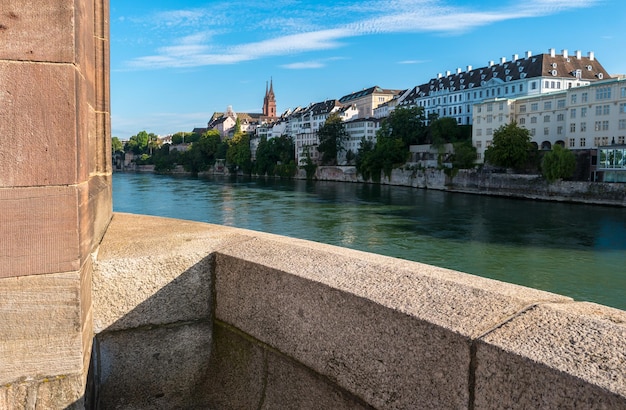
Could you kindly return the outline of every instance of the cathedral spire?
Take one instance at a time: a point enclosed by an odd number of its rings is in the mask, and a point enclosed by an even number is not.
[[[267,118],[276,118],[276,103],[275,96],[273,88],[273,80],[271,77],[269,84],[269,89],[266,81],[266,90],[264,98],[263,107],[263,116]]]

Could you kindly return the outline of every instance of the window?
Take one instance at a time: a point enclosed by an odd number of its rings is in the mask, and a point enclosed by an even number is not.
[[[520,86],[520,92],[523,92],[523,84],[520,84],[519,88]]]
[[[581,101],[582,103],[586,103],[588,100],[588,94],[587,92],[583,92],[581,95]]]
[[[520,118],[519,120],[519,124],[522,125],[526,124],[525,123],[525,118]]]
[[[557,133],[558,135],[562,135],[563,133],[563,128],[562,126],[558,126],[557,129]]]
[[[564,121],[564,115],[563,113],[559,113],[557,116],[557,121]]]
[[[610,115],[610,105],[603,105],[603,107],[602,114],[605,115]]]
[[[595,115],[597,116],[601,116],[602,114],[602,106],[598,105],[596,106],[595,107]]]
[[[580,147],[585,147],[586,145],[586,139],[584,138],[580,138]]]
[[[545,123],[550,122],[551,120],[550,116],[549,115],[545,115],[543,121]]]
[[[601,141],[600,137],[594,137],[594,144],[595,146],[599,146],[600,144],[600,139]]]
[[[576,131],[576,125],[575,123],[571,123],[570,126],[570,133],[575,133]]]
[[[582,132],[586,132],[586,122],[581,122],[580,125],[580,131]]]
[[[604,131],[608,131],[609,129],[609,121],[607,120],[603,121],[602,122],[602,130]]]
[[[577,100],[577,94],[571,94],[570,99],[571,104],[576,104]]]
[[[618,144],[623,145],[625,144],[625,136],[619,136],[618,139]]]
[[[534,128],[533,127],[530,131],[531,136],[535,136],[536,134],[536,129]]]
[[[626,103],[620,103],[619,108],[619,113],[622,114],[626,113]]]
[[[502,111],[504,108],[504,104],[505,103],[501,102],[499,104],[499,111]]]
[[[569,141],[569,147],[571,147],[571,148],[575,147],[575,140],[574,138],[570,138]]]
[[[601,129],[601,121],[596,121],[594,124],[594,130],[596,131],[600,131]]]
[[[476,134],[478,137],[482,136],[482,130],[481,128],[477,128],[476,133]],[[477,142],[477,147],[478,145],[481,142]]]
[[[516,88],[515,85],[512,85],[511,88],[511,92],[514,93],[515,93]],[[521,89],[521,86],[520,87]]]
[[[493,119],[493,116],[491,115],[487,115],[486,122],[488,123],[492,123]]]
[[[565,99],[562,99],[557,101],[557,107],[558,109],[562,109],[565,108]]]
[[[531,117],[531,124],[536,124],[537,122],[537,117]]]
[[[537,88],[537,83],[533,81],[533,83],[532,81],[530,85],[531,89],[532,90],[536,90]],[[520,84],[520,88],[522,87]]]
[[[611,97],[611,88],[609,87],[600,87],[596,88],[596,101],[604,100],[612,98]]]
[[[585,118],[587,114],[587,107],[581,107],[581,118]]]
[[[618,122],[618,129],[622,130],[626,129],[626,119],[620,119]]]
[[[620,97],[622,98],[626,98],[626,87],[621,87],[620,92]]]
[[[544,103],[544,110],[548,110],[552,109],[552,103],[551,101],[547,101],[545,102]]]
[[[487,107],[487,112],[492,112],[493,110],[493,106],[492,104],[488,104]]]
[[[491,128],[487,128],[486,131],[486,135],[492,135],[493,133],[493,129]]]
[[[521,113],[525,113],[526,111],[526,105],[524,104],[522,105],[520,105],[519,108],[519,112]]]
[[[503,114],[499,114],[498,116],[498,120],[501,124],[503,122],[503,118],[504,118]]]
[[[476,117],[476,124],[480,124],[481,122],[481,117]]]
[[[546,89],[549,88],[549,81],[545,81],[544,85],[544,89],[545,87]]]
[[[545,127],[544,130],[543,135],[544,133],[544,137],[545,136],[549,135],[549,127]]]
[[[531,103],[531,111],[538,111],[538,103]]]
[[[478,149],[482,148],[482,141],[476,141],[476,148],[480,148]]]
[[[576,109],[574,108],[575,109],[571,109],[570,112],[570,118],[576,118]]]

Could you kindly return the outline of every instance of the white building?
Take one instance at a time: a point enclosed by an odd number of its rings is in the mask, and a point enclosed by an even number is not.
[[[489,99],[512,99],[543,94],[583,86],[610,76],[596,59],[592,51],[584,58],[579,50],[572,55],[565,50],[558,56],[553,48],[548,53],[534,56],[529,50],[522,59],[516,53],[509,62],[503,56],[497,64],[492,61],[485,67],[474,69],[469,65],[465,71],[459,68],[453,73],[449,71],[444,75],[440,74],[426,83],[415,87],[399,102],[398,106],[419,106],[424,108],[426,117],[432,114],[442,117],[454,117],[459,125],[470,125],[474,114],[473,106]]]
[[[344,151],[339,153],[338,164],[346,164],[346,155],[349,150],[352,154],[356,155],[360,147],[363,138],[372,141],[376,144],[376,133],[380,128],[382,120],[375,118],[356,118],[344,122],[344,127],[348,135],[346,140],[343,145]]]
[[[584,86],[574,87],[561,91],[515,99],[490,99],[474,105],[472,141],[477,150],[478,161],[483,163],[485,150],[491,145],[494,131],[500,127],[514,121],[520,126],[529,130],[533,142],[539,149],[550,150],[555,143],[571,149],[589,149],[594,150],[604,146],[626,144],[626,78],[598,81]]]

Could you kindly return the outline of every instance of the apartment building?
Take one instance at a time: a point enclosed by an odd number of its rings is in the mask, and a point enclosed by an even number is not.
[[[371,141],[376,142],[376,133],[380,128],[382,120],[377,118],[356,118],[344,122],[344,127],[348,135],[346,140],[343,145],[344,150],[338,154],[338,164],[345,165],[347,161],[346,158],[348,151],[352,152],[355,156],[361,146],[362,139],[364,138]]]
[[[374,116],[374,111],[377,107],[390,101],[402,93],[402,90],[383,89],[377,85],[369,88],[343,96],[338,101],[343,105],[354,105],[358,111],[358,118],[369,118]]]
[[[562,91],[514,99],[490,99],[474,105],[472,141],[477,150],[478,161],[483,163],[485,150],[491,145],[494,130],[513,121],[530,131],[531,139],[538,149],[550,150],[556,143],[573,150],[600,150],[597,170],[626,170],[624,151],[626,147],[626,78],[614,78],[567,89]]]
[[[475,69],[468,65],[465,71],[458,67],[454,73],[447,71],[445,75],[439,74],[428,82],[411,89],[397,105],[401,107],[419,106],[424,108],[427,119],[432,114],[441,117],[454,117],[459,125],[472,125],[475,105],[489,99],[513,99],[544,94],[586,85],[610,77],[601,64],[596,60],[593,52],[589,52],[586,57],[578,50],[572,56],[566,49],[558,56],[553,48],[547,53],[534,56],[529,50],[522,59],[515,53],[510,61],[503,57],[497,63],[490,61],[487,66]]]

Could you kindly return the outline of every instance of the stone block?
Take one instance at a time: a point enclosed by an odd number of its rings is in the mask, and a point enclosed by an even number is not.
[[[0,108],[0,145],[7,148],[0,151],[0,187],[12,187],[62,185],[70,185],[77,182],[77,162],[80,157],[77,145],[76,110],[76,71],[72,65],[28,63],[0,61]]]
[[[0,189],[0,208],[4,210],[0,215],[0,224],[3,228],[0,232],[0,277],[18,276],[73,271],[78,271],[81,265],[78,233],[77,188],[70,186],[63,187],[48,187]]]
[[[3,326],[0,330],[0,386],[26,379],[40,379],[59,376],[80,375],[83,370],[84,357],[83,357],[81,301],[81,280],[79,272],[9,278],[0,279],[0,322]]]
[[[52,2],[48,0],[1,0],[0,5],[0,45],[0,60],[14,60],[74,63],[75,54],[74,49],[75,32],[74,21],[75,15],[74,10],[76,1],[72,0],[56,0]],[[7,84],[4,80],[0,84]]]
[[[405,408],[466,407],[470,401],[468,386],[472,340],[533,303],[545,300],[569,300],[560,296],[479,278],[425,265],[286,238],[255,234],[255,238],[218,250],[216,257],[216,318],[267,344],[324,376],[378,408]]]
[[[97,361],[96,379],[99,383],[98,392],[98,401],[103,408],[145,409],[150,408],[192,408],[196,400],[194,394],[196,386],[203,379],[209,361],[211,342],[211,324],[209,321],[103,333],[97,336],[95,357]]]
[[[590,303],[542,304],[528,310],[487,335],[477,342],[476,357],[476,398],[475,409],[512,408],[575,408],[626,409],[626,312]]]

